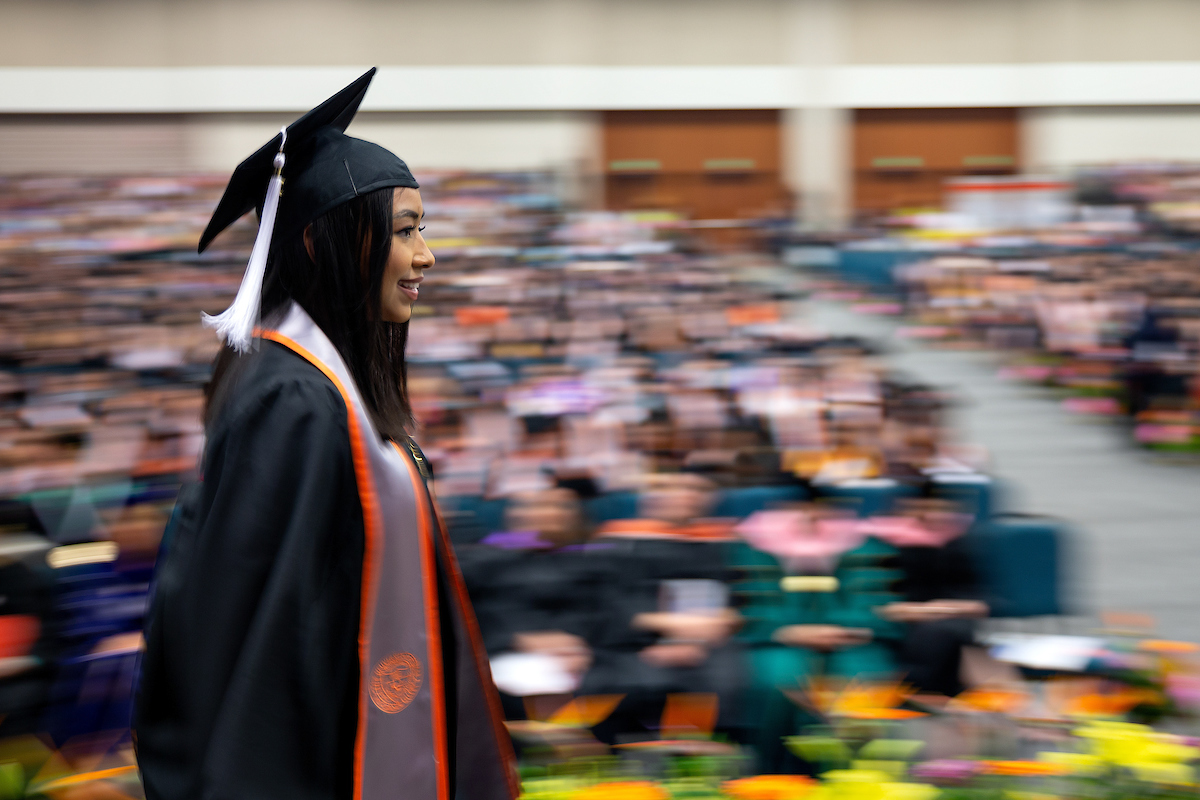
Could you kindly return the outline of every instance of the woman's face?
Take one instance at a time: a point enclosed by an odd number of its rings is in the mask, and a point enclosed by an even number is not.
[[[401,187],[394,189],[391,252],[384,271],[381,290],[381,316],[384,321],[398,323],[409,322],[413,305],[418,298],[420,283],[423,279],[425,270],[434,265],[435,259],[422,237],[420,224],[424,214],[420,193],[417,189]]]

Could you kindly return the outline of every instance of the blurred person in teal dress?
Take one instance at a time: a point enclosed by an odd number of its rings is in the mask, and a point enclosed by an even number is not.
[[[815,721],[784,693],[807,688],[810,678],[823,675],[881,680],[894,674],[896,666],[886,641],[898,635],[897,627],[877,614],[875,608],[891,599],[885,590],[891,574],[876,567],[882,552],[862,534],[860,522],[817,505],[757,512],[736,528],[744,539],[731,549],[731,565],[740,578],[733,585],[746,623],[738,636],[747,648],[752,676],[750,707],[757,710],[754,738],[762,772],[786,770],[788,759],[781,737],[796,733],[802,724]]]

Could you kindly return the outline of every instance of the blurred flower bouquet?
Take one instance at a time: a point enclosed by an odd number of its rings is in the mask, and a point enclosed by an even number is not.
[[[1012,688],[974,690],[939,708],[925,707],[901,684],[850,681],[841,685],[825,681],[792,693],[793,700],[819,712],[824,722],[786,740],[788,748],[812,767],[818,776],[784,775],[737,776],[745,761],[731,755],[691,755],[675,758],[658,781],[639,774],[637,764],[618,757],[562,765],[526,779],[525,800],[865,800],[1049,800],[1053,798],[1099,800],[1200,798],[1197,767],[1200,756],[1200,739],[1163,731],[1126,719],[1154,708],[1180,710],[1169,696],[1174,679],[1189,675],[1183,660],[1193,650],[1180,644],[1131,640],[1126,650],[1139,658],[1121,662],[1142,683],[1135,685],[1107,677],[1087,691],[1075,691],[1057,700],[1046,730],[1033,725],[1033,691]],[[981,739],[983,751],[1006,750],[1023,757],[968,757],[919,760],[927,743],[913,736],[913,721],[961,718],[965,715],[1009,725],[1032,735],[996,744],[997,740]]]

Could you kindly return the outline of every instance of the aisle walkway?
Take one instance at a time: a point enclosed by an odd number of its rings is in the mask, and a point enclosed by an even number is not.
[[[1151,614],[1157,619],[1161,635],[1200,641],[1200,465],[1174,463],[1130,446],[1125,435],[1114,425],[1067,414],[1047,392],[998,378],[996,358],[993,354],[931,349],[893,337],[896,320],[855,314],[841,305],[811,302],[809,321],[834,333],[854,333],[884,340],[892,350],[888,360],[893,366],[938,386],[951,389],[963,402],[954,419],[965,440],[985,445],[991,453],[993,473],[1004,482],[1003,510],[1053,515],[1069,522],[1075,530],[1072,591],[1080,611],[1120,610]]]

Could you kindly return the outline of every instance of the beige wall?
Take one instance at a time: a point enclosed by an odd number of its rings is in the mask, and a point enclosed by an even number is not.
[[[250,114],[195,115],[0,115],[0,174],[29,173],[95,173],[199,171],[228,172],[295,115]],[[347,133],[376,142],[398,153],[415,170],[467,169],[489,171],[550,169],[583,174],[595,171],[600,123],[594,112],[362,113],[357,117]]]
[[[1200,106],[1165,108],[1058,108],[1025,110],[1022,121],[1022,149],[1026,169],[1031,171],[1067,173],[1082,166],[1138,161],[1181,161],[1200,162]]]
[[[429,65],[556,64],[767,64],[779,60],[781,0],[440,0],[433,2],[362,0],[4,0],[0,5],[0,66],[139,66],[417,64]]]
[[[1188,61],[1200,59],[1200,4],[1192,0],[855,0],[848,4],[846,59],[852,63],[1011,63],[1067,61]]]
[[[358,115],[346,133],[381,144],[401,156],[416,170],[466,169],[488,171],[535,169],[581,169],[591,166],[598,146],[599,122],[597,114],[585,112],[458,112],[436,113],[362,113]],[[229,171],[244,157],[272,137],[281,125],[292,121],[293,115],[221,115],[191,115],[186,122],[189,161],[199,170]]]
[[[349,133],[378,143],[411,160],[415,169],[473,169],[493,171],[528,169],[594,170],[598,168],[601,125],[598,112],[496,112],[489,113],[361,114],[352,125]]]
[[[175,115],[35,115],[0,115],[0,174],[41,173],[79,174],[179,172],[194,169],[187,129],[182,117]]]
[[[1049,61],[1200,60],[1200,3],[1195,0],[835,0],[843,41],[836,48],[820,42],[803,45],[804,14],[795,10],[815,0],[373,0],[0,0],[0,66],[125,66],[451,64],[720,65],[789,63],[806,60],[805,46],[834,50],[845,63],[1012,63]]]

